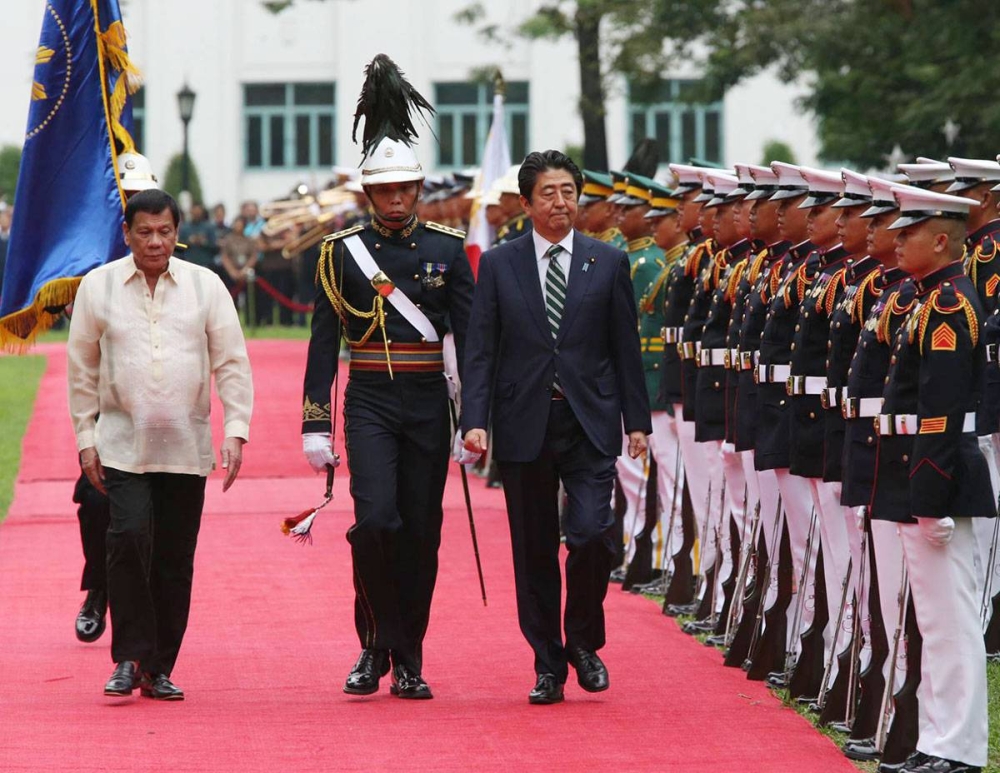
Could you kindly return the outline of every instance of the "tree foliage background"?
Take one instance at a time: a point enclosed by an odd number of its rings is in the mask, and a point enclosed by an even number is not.
[[[962,155],[992,159],[1000,149],[1000,4],[995,0],[541,0],[534,12],[508,29],[489,22],[486,0],[473,0],[454,17],[490,44],[506,45],[516,37],[540,40],[574,38],[579,51],[580,115],[584,130],[584,164],[593,168],[607,168],[604,101],[612,83],[646,83],[696,67],[706,76],[701,89],[689,95],[691,99],[717,100],[730,87],[773,66],[781,79],[806,83],[806,93],[799,107],[816,116],[822,159],[863,168],[882,168],[897,144],[908,157]],[[276,12],[301,0],[262,3]],[[958,126],[958,134],[948,138],[944,125]]]

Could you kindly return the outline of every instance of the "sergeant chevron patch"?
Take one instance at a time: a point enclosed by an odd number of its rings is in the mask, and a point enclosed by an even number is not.
[[[987,296],[992,297],[996,294],[997,287],[1000,282],[1000,275],[995,274],[986,281],[985,288]]]
[[[936,434],[945,432],[947,424],[947,417],[936,417],[932,418],[925,418],[921,420],[918,434]]]
[[[954,330],[947,322],[943,322],[931,333],[931,347],[932,351],[956,351],[957,336]]]

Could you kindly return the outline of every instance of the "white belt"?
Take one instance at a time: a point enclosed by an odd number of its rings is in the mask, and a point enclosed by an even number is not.
[[[728,349],[722,348],[710,348],[706,349],[702,348],[698,354],[698,362],[699,366],[707,367],[712,366],[723,366],[727,365],[727,357]]]
[[[878,414],[875,420],[875,426],[880,435],[884,436],[901,435],[914,435],[918,433],[918,416],[914,414]],[[976,421],[976,414],[973,412],[965,414],[962,430],[963,433],[970,433],[975,431]]]
[[[812,376],[790,375],[786,382],[786,390],[789,396],[814,395],[820,395],[826,388],[827,384],[827,380],[825,376]]]
[[[866,418],[871,418],[880,415],[883,399],[880,397],[858,398],[847,397],[846,392],[846,386],[842,394],[841,411],[843,418],[847,419]]]
[[[681,339],[682,327],[663,327],[661,330],[661,334],[666,344],[677,344]]]
[[[756,383],[785,383],[790,375],[790,365],[775,365],[757,364],[754,370],[754,379]]]

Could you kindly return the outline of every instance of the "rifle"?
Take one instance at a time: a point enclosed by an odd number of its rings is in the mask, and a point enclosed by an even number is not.
[[[797,587],[797,595],[796,606],[792,621],[792,627],[785,652],[785,663],[784,670],[786,677],[786,682],[790,683],[792,674],[795,667],[795,643],[799,636],[799,631],[804,614],[807,584],[812,553],[818,517],[817,511],[814,506],[811,511],[810,522],[801,574]],[[814,581],[818,586],[818,580],[814,575]]]
[[[784,633],[787,623],[783,625],[787,601],[783,599],[781,579],[778,575],[778,596],[770,610],[765,610],[766,601],[771,582],[772,574],[779,574],[773,569],[777,565],[780,572],[782,553],[789,551],[782,520],[782,499],[779,493],[777,501],[776,514],[771,543],[771,553],[759,580],[761,591],[760,603],[758,607],[746,661],[743,666],[751,679],[763,679],[772,668],[771,658],[763,652],[764,624],[770,611],[773,620],[768,634],[774,641],[775,636],[780,636],[782,649],[784,644]],[[758,581],[755,577],[755,588]]]
[[[731,565],[729,575],[721,582],[721,588],[723,592],[723,604],[713,633],[725,643],[725,637],[729,629],[730,611],[736,602],[735,591],[736,580],[739,570],[747,521],[747,510],[748,488],[745,483],[742,509],[743,517],[743,525],[742,532],[737,526],[731,510],[728,521],[729,529],[729,550]]]
[[[827,704],[827,696],[830,689],[830,681],[835,660],[840,664],[837,647],[839,641],[848,603],[848,597],[850,590],[850,580],[853,568],[853,559],[849,559],[846,576],[842,579],[842,594],[832,641],[829,656],[826,660],[820,687],[814,709],[821,714],[820,724],[826,724],[823,720],[824,710]],[[842,672],[838,671],[838,681]],[[854,613],[856,620],[857,614],[857,609]]]
[[[905,559],[902,568],[901,583],[898,598],[898,606],[897,623],[894,634],[892,647],[889,660],[889,669],[883,694],[879,720],[875,736],[875,749],[881,753],[885,750],[893,707],[892,700],[895,683],[895,677],[896,665],[904,635],[909,601],[909,595],[908,574]],[[909,653],[907,659],[907,668],[909,673]]]
[[[724,635],[725,646],[731,647],[737,632],[732,629],[736,620],[740,619],[748,599],[744,597],[748,580],[750,563],[756,559],[757,542],[760,537],[759,530],[760,522],[761,502],[759,497],[754,510],[749,539],[749,543],[746,534],[746,525],[748,521],[744,517],[744,529],[740,545],[740,550],[737,579],[733,594],[733,600],[729,611],[726,630]]]
[[[875,549],[875,540],[871,528],[871,517],[866,515],[865,524],[868,547],[867,554],[868,566],[867,599],[868,615],[870,622],[871,658],[867,667],[860,675],[860,689],[861,695],[850,731],[851,740],[868,739],[874,737],[879,719],[880,702],[885,683],[883,668],[889,656],[889,643],[882,614]]]

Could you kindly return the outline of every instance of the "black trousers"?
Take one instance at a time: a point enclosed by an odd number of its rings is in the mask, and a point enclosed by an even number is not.
[[[564,682],[567,675],[567,658],[560,627],[561,581],[559,562],[560,537],[558,503],[559,480],[563,482],[568,499],[563,525],[567,545],[565,629],[566,645],[596,651],[605,645],[605,624],[603,606],[616,548],[612,535],[614,521],[611,504],[616,458],[605,456],[591,443],[565,400],[554,400],[551,409],[540,457],[529,463],[499,461],[510,527],[520,629],[535,653],[535,673],[551,673]]]
[[[82,473],[75,486],[73,500],[78,506],[77,513],[84,556],[84,566],[81,582],[81,590],[98,590],[103,591],[107,589],[106,566],[106,536],[110,522],[110,505],[108,497],[93,487],[86,475]]]
[[[438,567],[438,553],[443,515],[442,502],[450,450],[450,420],[447,388],[443,373],[395,373],[391,381],[387,373],[353,372],[346,388],[344,405],[345,435],[356,521],[346,534],[352,551],[355,592],[355,625],[362,647],[389,650],[394,661],[421,673],[422,649]]]
[[[107,572],[112,631],[112,657],[114,661],[137,660],[144,671],[171,674],[188,623],[195,552],[203,507],[206,478],[202,476],[165,473],[136,474],[105,467],[106,485],[110,501],[110,527],[107,533]]]

